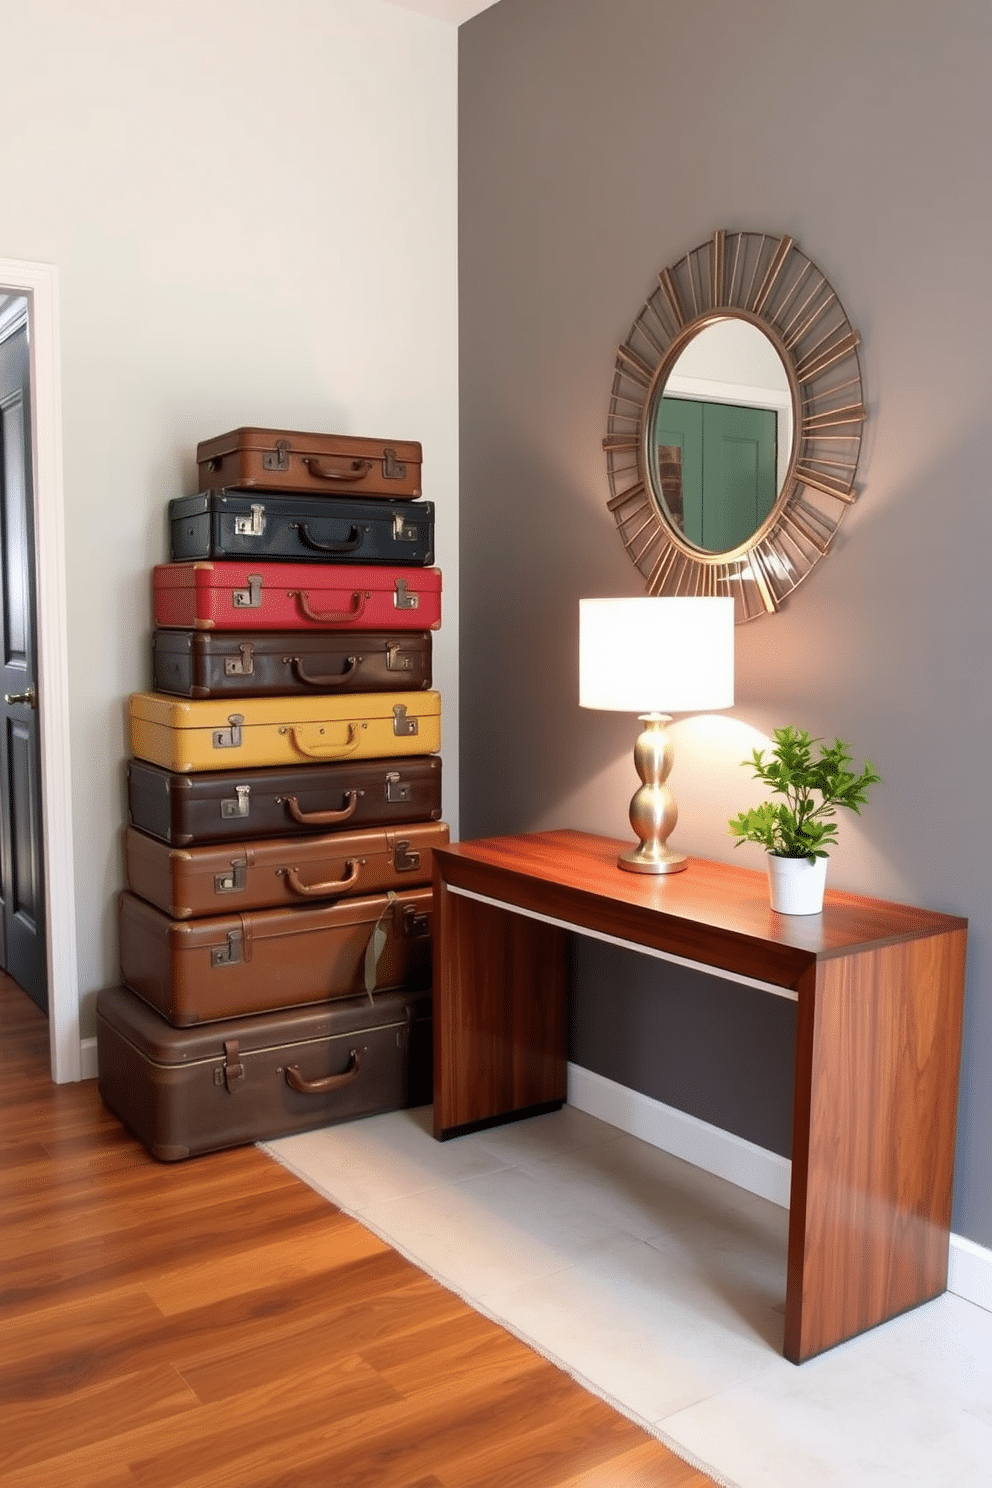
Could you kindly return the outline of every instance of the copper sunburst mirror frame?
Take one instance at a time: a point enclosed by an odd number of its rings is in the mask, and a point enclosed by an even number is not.
[[[856,499],[855,480],[866,413],[857,350],[860,341],[828,280],[789,236],[720,230],[661,274],[617,354],[605,447],[611,496],[608,502],[626,549],[652,595],[732,595],[738,624],[775,611],[827,552],[848,506]],[[792,443],[788,469],[770,513],[743,544],[726,552],[710,552],[691,543],[671,518],[661,494],[653,432],[655,411],[675,362],[691,340],[710,324],[731,318],[751,322],[768,338],[784,366],[793,400]]]

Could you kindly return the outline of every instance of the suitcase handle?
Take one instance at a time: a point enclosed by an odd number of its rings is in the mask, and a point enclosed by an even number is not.
[[[372,462],[365,459],[353,459],[348,470],[340,470],[324,467],[319,457],[309,456],[302,456],[302,462],[307,468],[310,475],[321,480],[336,481],[354,481],[364,479],[372,469]]]
[[[362,529],[356,525],[351,525],[349,537],[342,541],[321,541],[312,534],[308,523],[300,523],[296,525],[301,540],[305,546],[318,551],[337,554],[342,553],[352,552],[360,546],[362,541]]]
[[[344,821],[353,816],[357,808],[359,794],[357,790],[350,790],[345,793],[346,806],[339,810],[331,810],[304,812],[299,806],[297,797],[291,796],[285,798],[285,804],[291,817],[300,824],[329,825]]]
[[[318,625],[333,625],[338,623],[361,618],[364,613],[366,602],[369,597],[369,592],[354,591],[352,595],[351,608],[345,611],[316,611],[309,605],[309,592],[304,590],[288,592],[296,597],[299,609],[305,618]]]
[[[291,1088],[302,1094],[322,1094],[336,1090],[353,1082],[360,1073],[364,1048],[357,1048],[350,1051],[350,1060],[348,1069],[341,1073],[311,1080],[304,1077],[298,1066],[287,1066],[284,1071],[286,1080]]]
[[[302,659],[298,657],[292,657],[291,662],[294,673],[298,679],[305,684],[325,688],[343,685],[357,670],[358,664],[356,657],[347,657],[347,667],[341,672],[334,674],[312,674],[307,672]]]
[[[339,880],[312,884],[303,884],[294,868],[288,867],[283,870],[288,887],[297,895],[319,897],[343,891],[355,884],[359,876],[359,862],[355,859],[346,860],[345,877]]]
[[[301,741],[299,729],[294,726],[290,727],[289,731],[293,745],[299,753],[311,758],[336,758],[350,755],[358,749],[361,742],[361,735],[364,723],[348,723],[348,741],[343,745],[330,743],[316,747],[309,747]]]

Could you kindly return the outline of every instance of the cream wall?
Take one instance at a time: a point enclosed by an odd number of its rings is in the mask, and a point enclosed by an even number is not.
[[[418,439],[425,445],[424,494],[437,503],[437,561],[444,571],[446,617],[436,644],[436,679],[445,699],[445,810],[453,821],[457,802],[457,528],[456,29],[376,0],[86,0],[0,0],[5,73],[0,96],[3,196],[0,206],[0,257],[56,264],[60,275],[66,551],[79,986],[87,1034],[93,991],[118,979],[115,898],[120,887],[126,694],[150,685],[150,566],[167,558],[166,501],[196,489],[196,441],[244,423]]]
[[[577,601],[581,596],[634,594],[642,587],[610,517],[603,444],[615,353],[661,270],[720,228],[790,233],[826,273],[863,338],[862,367],[870,415],[859,478],[862,493],[831,552],[779,613],[738,630],[737,705],[725,719],[679,728],[672,782],[681,807],[677,843],[689,852],[730,859],[726,819],[749,802],[754,787],[740,766],[754,735],[790,722],[849,740],[884,776],[863,817],[845,821],[829,873],[832,884],[970,916],[971,930],[955,1195],[955,1230],[992,1245],[992,822],[987,772],[992,715],[988,562],[992,544],[988,433],[992,417],[992,297],[989,293],[992,9],[987,0],[747,0],[502,0],[460,28],[460,173],[463,832],[467,835],[568,825],[626,836],[634,720],[579,711],[576,684]],[[573,1057],[602,1073],[782,1150],[790,1130],[790,1018],[599,950],[580,952]],[[760,866],[758,849],[743,849],[734,860]]]

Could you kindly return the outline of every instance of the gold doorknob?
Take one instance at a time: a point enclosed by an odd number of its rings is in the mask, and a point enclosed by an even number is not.
[[[21,703],[25,703],[34,708],[36,701],[36,695],[34,686],[29,686],[26,691],[19,693],[4,693],[4,701],[9,705]]]

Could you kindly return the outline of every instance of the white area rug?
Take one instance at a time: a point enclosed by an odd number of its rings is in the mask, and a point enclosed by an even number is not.
[[[503,1326],[727,1488],[862,1488],[926,1488],[992,1481],[992,1315],[949,1295],[798,1368],[782,1358],[787,1226],[786,1211],[570,1107],[556,1113],[439,1143],[432,1139],[430,1108],[399,1112],[262,1144],[265,1151],[479,1311]]]

